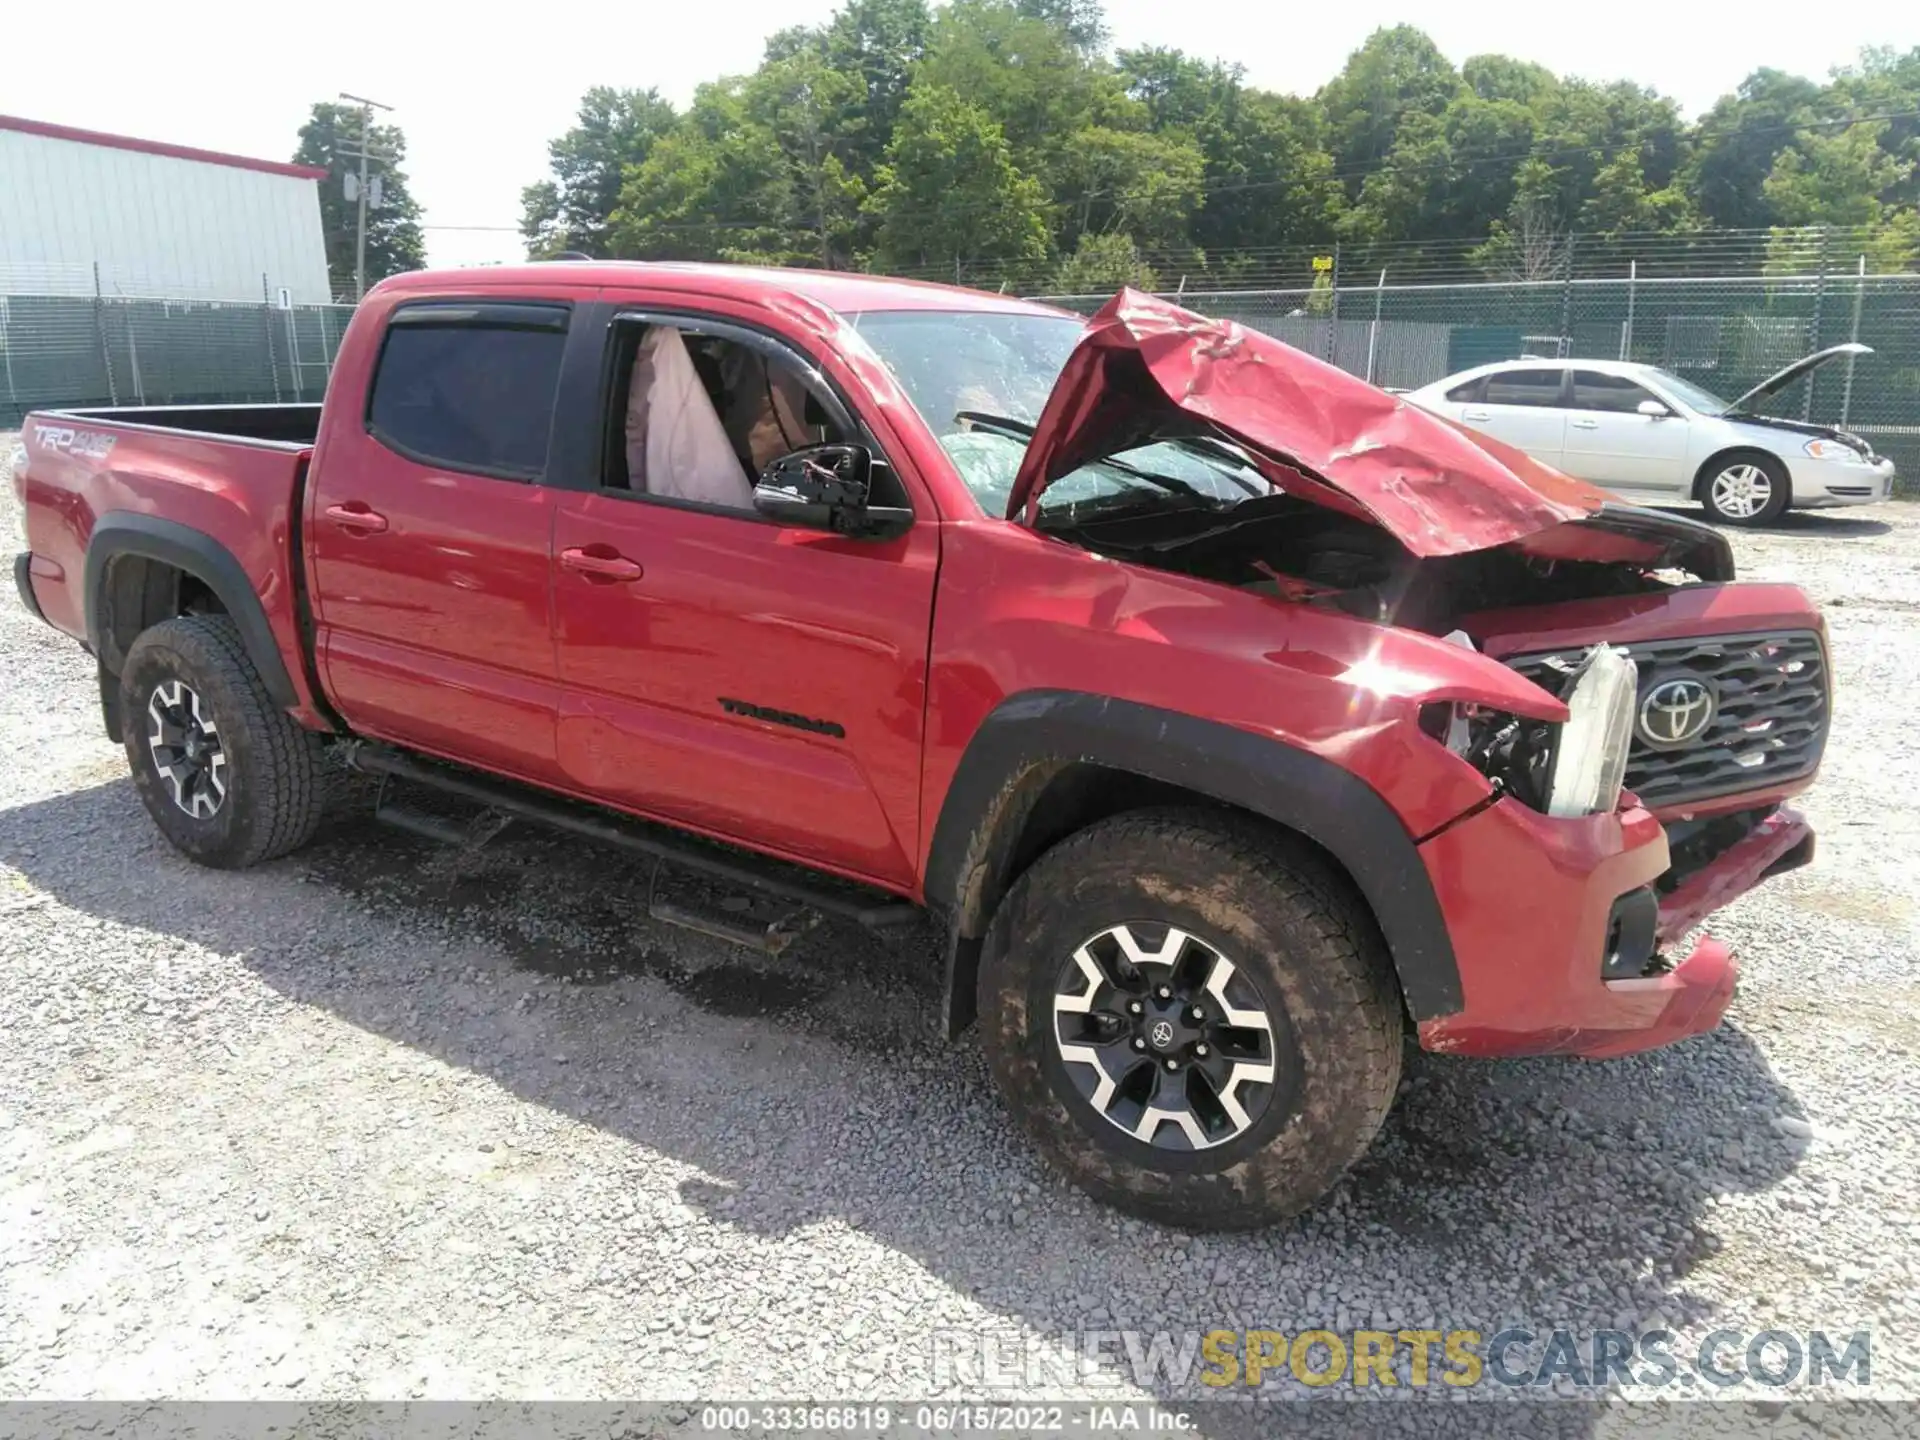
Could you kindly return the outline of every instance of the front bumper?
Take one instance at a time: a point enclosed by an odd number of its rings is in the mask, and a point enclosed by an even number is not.
[[[1465,1002],[1459,1011],[1419,1022],[1419,1042],[1430,1051],[1485,1057],[1562,1053],[1600,1059],[1659,1047],[1717,1026],[1734,991],[1738,966],[1727,946],[1705,937],[1668,969],[1657,964],[1630,978],[1606,979],[1602,972],[1616,938],[1622,898],[1648,890],[1669,866],[1665,830],[1644,807],[1576,820],[1544,818],[1508,797],[1423,843],[1420,853],[1448,923]],[[1786,832],[1756,833],[1693,875],[1661,907],[1658,930],[1663,938],[1676,933],[1671,923],[1690,916],[1689,923],[1759,881],[1786,852],[1769,850]],[[1803,829],[1793,843],[1810,845],[1811,832]]]
[[[1878,503],[1891,497],[1896,472],[1894,461],[1877,456],[1871,464],[1849,463],[1802,457],[1791,461],[1792,505],[1796,508],[1811,508]]]

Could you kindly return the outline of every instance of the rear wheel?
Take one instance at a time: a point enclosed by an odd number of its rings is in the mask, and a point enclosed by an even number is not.
[[[1791,497],[1789,476],[1778,458],[1759,452],[1734,452],[1713,461],[1702,478],[1699,497],[1712,518],[1730,525],[1752,526],[1770,523],[1786,510]]]
[[[120,678],[124,741],[136,786],[151,817],[171,844],[199,863],[221,868],[242,868],[286,853],[310,840],[323,815],[326,787],[323,742],[275,707],[231,620],[223,615],[177,617],[148,629],[131,646]]]
[[[1105,820],[1059,844],[1024,873],[996,914],[979,981],[987,1054],[1005,1102],[1047,1155],[1089,1193],[1133,1213],[1188,1228],[1245,1228],[1292,1216],[1322,1196],[1371,1143],[1393,1100],[1401,1058],[1400,1006],[1371,917],[1314,853],[1262,829],[1203,812],[1153,810]]]

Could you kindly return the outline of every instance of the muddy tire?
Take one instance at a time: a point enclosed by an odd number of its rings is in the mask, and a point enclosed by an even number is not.
[[[1090,1194],[1136,1215],[1191,1229],[1244,1229],[1291,1217],[1319,1199],[1368,1148],[1391,1106],[1401,1069],[1402,1008],[1378,932],[1364,905],[1310,848],[1257,825],[1202,811],[1139,811],[1097,823],[1055,846],[1023,874],[995,914],[979,975],[979,1004],[988,1059],[1004,1101],[1047,1156]]]
[[[323,742],[275,706],[228,616],[182,616],[147,629],[131,646],[120,678],[124,741],[136,786],[154,823],[178,850],[205,866],[238,869],[288,853],[310,840],[322,817],[327,788]]]

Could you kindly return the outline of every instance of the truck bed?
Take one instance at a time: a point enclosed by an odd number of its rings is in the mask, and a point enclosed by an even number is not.
[[[24,418],[22,436],[29,463],[15,481],[34,544],[22,585],[48,623],[91,646],[113,673],[142,608],[140,559],[152,560],[205,577],[220,607],[233,615],[252,645],[272,647],[289,682],[283,697],[295,713],[307,713],[312,702],[302,671],[294,559],[298,501],[320,412],[319,405],[147,407],[32,412]]]
[[[290,404],[175,406],[133,406],[42,412],[41,419],[52,422],[57,416],[82,421],[180,431],[199,435],[309,447],[316,441],[322,406],[318,403]]]

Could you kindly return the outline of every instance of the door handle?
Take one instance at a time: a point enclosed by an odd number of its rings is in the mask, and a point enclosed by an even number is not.
[[[1574,418],[1569,421],[1572,428],[1577,428],[1585,430],[1594,430],[1598,428],[1598,420],[1583,418]]]
[[[372,534],[381,533],[389,529],[386,517],[372,510],[362,502],[352,501],[330,506],[324,512],[327,518],[340,528]]]
[[[1472,421],[1485,421],[1492,418],[1488,411],[1475,409],[1467,409],[1462,412],[1462,419]]]
[[[643,578],[643,567],[637,562],[620,555],[609,546],[596,544],[592,546],[568,548],[561,551],[559,559],[562,567],[582,575],[590,581],[598,583],[614,583],[635,581]]]

